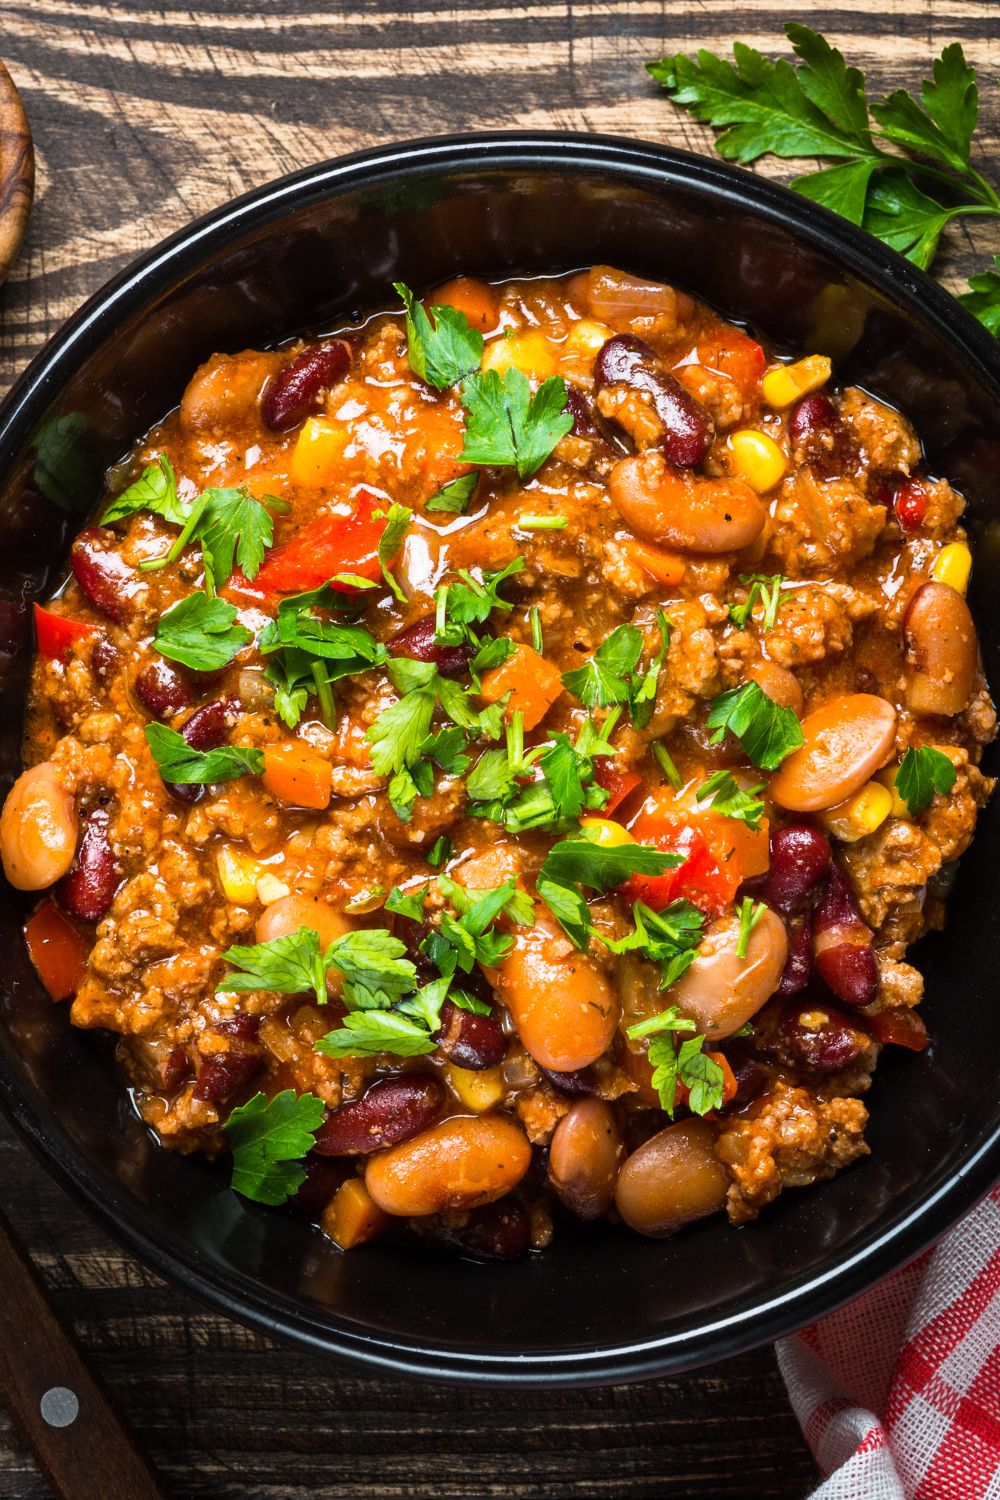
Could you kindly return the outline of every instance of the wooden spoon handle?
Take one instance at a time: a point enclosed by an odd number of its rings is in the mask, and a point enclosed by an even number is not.
[[[0,1221],[0,1397],[18,1422],[60,1500],[165,1500],[165,1493],[111,1407],[108,1398],[84,1362],[74,1340],[57,1319],[31,1267],[4,1220]]]

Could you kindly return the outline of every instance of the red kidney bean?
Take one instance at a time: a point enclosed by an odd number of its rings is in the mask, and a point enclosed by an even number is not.
[[[140,669],[134,680],[134,692],[150,716],[164,721],[192,703],[192,694],[188,684],[180,673],[162,659],[153,659]]]
[[[225,1020],[215,1023],[213,1030],[226,1035],[236,1037],[243,1041],[254,1042],[258,1040],[261,1022],[260,1017],[252,1015],[246,1012],[237,1012]]]
[[[162,1069],[161,1087],[168,1093],[173,1092],[190,1077],[193,1071],[193,1065],[185,1047],[177,1046],[170,1052]]]
[[[874,999],[878,986],[878,965],[872,942],[872,934],[861,918],[854,893],[843,871],[835,863],[830,866],[825,890],[813,913],[812,930],[816,969],[823,980],[842,1002],[855,1006],[865,1006]]]
[[[818,1073],[836,1072],[858,1060],[870,1047],[870,1037],[858,1029],[843,1012],[815,1001],[789,1004],[781,1016],[780,1031],[784,1054],[794,1065]]]
[[[479,1259],[493,1261],[512,1261],[522,1258],[530,1247],[530,1222],[528,1214],[518,1200],[507,1197],[465,1213],[426,1217],[410,1221],[411,1227],[426,1241],[441,1249],[453,1251]]]
[[[615,385],[625,385],[648,396],[664,430],[660,445],[667,460],[678,468],[694,467],[706,457],[713,439],[714,429],[707,412],[662,365],[652,348],[634,335],[617,334],[602,345],[595,363],[595,385],[598,390]]]
[[[232,697],[212,701],[195,711],[181,727],[180,733],[191,748],[201,751],[207,751],[218,747],[223,743],[235,720],[236,704]]]
[[[748,1056],[732,1052],[726,1056],[736,1082],[736,1092],[718,1111],[723,1115],[735,1113],[745,1108],[764,1092],[768,1082],[768,1074],[758,1063]]]
[[[120,654],[117,649],[110,641],[106,635],[100,634],[94,644],[91,655],[91,665],[96,675],[102,683],[108,683],[120,664]]]
[[[106,807],[94,807],[86,817],[74,865],[56,886],[55,893],[59,902],[68,913],[84,922],[96,923],[108,912],[122,876],[108,837],[110,814]]]
[[[356,1101],[343,1105],[326,1120],[316,1135],[315,1150],[323,1155],[350,1155],[367,1154],[397,1145],[418,1134],[432,1123],[441,1109],[445,1092],[436,1079],[426,1074],[409,1074],[377,1081]]]
[[[434,664],[443,676],[454,677],[466,671],[472,654],[472,648],[467,643],[456,646],[445,645],[435,641],[435,616],[428,616],[391,638],[387,644],[390,655],[407,657]]]
[[[789,913],[801,908],[816,894],[830,866],[832,856],[829,841],[821,831],[807,824],[791,824],[772,832],[769,843],[770,861],[768,872],[760,890],[761,898],[782,913]]]
[[[353,1175],[353,1166],[348,1162],[320,1156],[311,1153],[301,1162],[306,1174],[306,1179],[293,1197],[288,1200],[288,1206],[295,1212],[317,1222],[336,1191],[349,1176]]]
[[[506,1041],[500,1026],[492,1017],[478,1015],[462,1009],[447,1000],[441,1010],[442,1027],[436,1037],[437,1047],[452,1063],[461,1068],[478,1071],[494,1067],[503,1061],[506,1050]]]
[[[829,397],[820,393],[815,393],[801,399],[790,411],[788,429],[791,442],[803,460],[809,462],[822,479],[830,479],[843,476],[856,468],[858,460],[857,448],[836,407]]]
[[[566,391],[566,410],[573,418],[572,435],[593,440],[598,439],[601,435],[589,403],[584,395],[577,387],[567,384]]]
[[[811,976],[813,967],[813,953],[812,936],[809,923],[804,917],[790,921],[786,920],[789,937],[788,957],[776,992],[784,997],[800,993],[806,986]]]
[[[214,1055],[204,1062],[193,1091],[193,1097],[203,1102],[216,1103],[228,1097],[249,1082],[262,1066],[262,1058],[259,1052],[235,1050]]]
[[[272,430],[284,432],[298,425],[316,409],[321,392],[337,384],[346,373],[351,363],[352,351],[346,340],[338,339],[333,341],[310,345],[289,362],[267,386],[261,401],[261,414],[264,424]]]
[[[872,484],[872,497],[875,502],[895,512],[896,518],[904,531],[911,532],[919,529],[925,519],[929,498],[927,491],[919,481],[899,471],[894,471],[876,476]]]
[[[537,1064],[539,1070],[559,1092],[572,1096],[598,1095],[600,1087],[596,1074],[590,1066],[570,1072],[561,1072],[548,1069]]]
[[[95,608],[117,623],[122,623],[133,613],[138,596],[145,592],[146,586],[138,572],[126,563],[117,550],[118,539],[110,529],[89,526],[79,533],[72,545],[71,554],[72,570],[84,595]]]

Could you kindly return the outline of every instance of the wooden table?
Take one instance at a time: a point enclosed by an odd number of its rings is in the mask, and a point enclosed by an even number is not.
[[[164,3],[128,4],[90,0],[3,0],[0,48],[33,119],[40,193],[22,260],[0,301],[0,391],[74,308],[134,255],[204,211],[253,186],[310,162],[389,139],[477,128],[550,127],[629,134],[705,150],[711,135],[671,108],[642,70],[643,60],[736,36],[776,49],[783,19],[804,19],[800,6],[729,0],[628,0],[628,4],[547,0],[357,1],[269,0],[256,12],[236,0],[210,0],[193,11]],[[367,1377],[282,1348],[213,1314],[146,1271],[61,1193],[0,1123],[0,1200],[63,1311],[177,1495],[227,1500],[294,1500],[297,1496],[520,1497],[801,1497],[815,1475],[769,1351],[761,1351],[682,1380],[575,1393],[477,1394]],[[983,149],[997,153],[1000,94],[991,86],[990,0],[888,0],[876,10],[859,0],[832,0],[813,18],[879,85],[915,87],[930,56],[958,38],[985,79]],[[4,1500],[41,1500],[47,1489],[6,1419],[0,1413],[0,1493]],[[977,252],[961,232],[951,239],[943,269],[956,281],[1000,247],[1000,234],[977,231]]]

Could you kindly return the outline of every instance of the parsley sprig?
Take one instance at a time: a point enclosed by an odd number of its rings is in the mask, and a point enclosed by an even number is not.
[[[635,625],[625,624],[616,627],[584,664],[562,675],[564,688],[589,708],[606,707],[612,704],[627,704],[633,724],[638,729],[648,727],[655,704],[657,685],[670,641],[671,624],[660,609],[657,614],[660,635],[659,647],[644,673],[637,670],[644,643],[643,633]]]
[[[678,1046],[676,1034],[695,1032],[695,1021],[681,1015],[677,1006],[672,1006],[657,1015],[627,1028],[629,1037],[636,1039],[653,1036],[648,1051],[648,1059],[653,1068],[652,1083],[657,1092],[661,1107],[672,1119],[674,1115],[678,1081],[688,1089],[688,1106],[693,1114],[703,1115],[721,1106],[724,1092],[724,1072],[720,1064],[703,1051],[705,1035],[689,1036]]]
[[[264,754],[262,750],[250,747],[223,746],[207,751],[200,751],[191,747],[180,733],[166,725],[150,722],[143,732],[163,780],[177,784],[212,784],[236,779],[246,774],[260,775],[264,768]]]
[[[283,1203],[297,1191],[307,1179],[300,1161],[314,1145],[315,1135],[326,1113],[323,1101],[311,1093],[298,1095],[289,1088],[270,1098],[259,1092],[244,1104],[232,1110],[222,1129],[233,1155],[232,1190],[253,1201],[275,1206]]]
[[[780,590],[784,580],[781,575],[739,575],[739,581],[748,588],[748,596],[745,603],[728,605],[729,618],[742,630],[746,629],[759,596],[764,608],[761,624],[762,633],[768,633],[775,628],[778,612],[781,606],[791,595]]]
[[[163,655],[193,670],[210,672],[219,670],[230,664],[244,647],[252,640],[252,631],[236,623],[237,609],[232,605],[199,590],[182,599],[159,618],[154,639],[154,647]]]
[[[615,954],[636,951],[660,968],[660,989],[665,990],[678,981],[691,965],[704,935],[705,916],[690,902],[681,899],[672,902],[660,912],[655,912],[643,903],[637,901],[633,907],[633,932],[622,939],[604,939],[605,945]]]
[[[947,795],[954,785],[957,775],[955,766],[946,754],[929,746],[914,747],[910,745],[905,752],[895,776],[895,787],[913,817],[918,817],[930,806],[935,794]]]
[[[501,376],[495,369],[469,375],[461,385],[461,399],[468,419],[461,460],[481,465],[514,466],[521,480],[529,479],[542,465],[573,425],[573,415],[566,410],[567,388],[561,376],[550,376],[533,395],[527,377],[515,367],[509,367]]]
[[[357,608],[356,597],[330,586],[335,582],[350,581],[355,587],[369,589],[375,585],[348,575],[341,575],[316,589],[282,598],[275,619],[266,624],[258,638],[258,649],[270,659],[264,675],[275,688],[275,709],[289,729],[297,726],[311,693],[317,694],[322,717],[331,730],[335,725],[334,684],[341,679],[382,665],[389,659],[386,647],[344,613]]]
[[[581,950],[586,948],[591,934],[591,920],[584,888],[596,893],[604,893],[622,884],[632,875],[660,875],[683,862],[684,857],[635,843],[609,846],[598,844],[584,837],[571,837],[558,842],[549,850],[536,882],[536,889],[575,946]]]
[[[730,771],[721,770],[713,773],[697,790],[696,797],[700,802],[710,797],[709,805],[713,812],[743,822],[753,830],[759,829],[766,804],[755,795],[763,790],[763,783],[746,788],[741,787]]]
[[[151,479],[142,492],[146,498],[132,508],[152,508],[182,526],[178,536],[164,555],[141,562],[140,568],[147,571],[159,570],[178,560],[187,545],[195,541],[200,545],[204,568],[206,593],[211,597],[228,582],[237,565],[248,580],[254,579],[273,540],[273,513],[286,513],[290,507],[287,502],[274,496],[265,496],[266,504],[253,497],[245,486],[206,489],[181,513],[169,515],[163,507],[165,497],[170,510],[176,509],[176,485],[170,499],[171,471],[165,496],[160,494],[159,484]],[[124,495],[106,513],[121,512]],[[148,469],[137,483],[142,485],[148,474]]]
[[[762,770],[775,771],[787,756],[804,743],[800,724],[794,712],[770,699],[755,682],[749,681],[740,687],[720,695],[710,705],[705,727],[716,731],[711,740],[712,745],[720,743],[728,731],[738,738],[749,760]]]
[[[518,834],[530,828],[566,832],[584,810],[600,811],[610,795],[594,781],[595,756],[615,753],[609,739],[621,710],[614,709],[599,728],[588,718],[574,743],[562,731],[526,751],[524,745],[522,713],[514,713],[506,729],[506,749],[484,751],[466,781],[469,815],[493,821]]]
[[[479,367],[483,349],[483,338],[480,332],[471,328],[464,314],[448,305],[431,306],[430,317],[408,286],[402,283],[393,283],[394,289],[404,302],[409,362],[413,372],[430,385],[441,390],[448,388]]]

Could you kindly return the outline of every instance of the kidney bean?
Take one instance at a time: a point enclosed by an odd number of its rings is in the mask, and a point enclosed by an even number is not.
[[[188,1080],[193,1071],[193,1064],[185,1048],[177,1045],[169,1054],[162,1068],[161,1086],[167,1093],[172,1093]]]
[[[219,747],[224,741],[235,720],[237,706],[232,698],[210,701],[194,712],[181,726],[180,733],[191,748],[200,751],[206,751]]]
[[[505,1197],[499,1201],[470,1211],[466,1215],[451,1214],[415,1219],[412,1226],[422,1239],[441,1249],[453,1251],[478,1259],[492,1261],[514,1261],[522,1258],[530,1247],[531,1227],[528,1213],[516,1199]]]
[[[878,986],[878,964],[872,944],[872,933],[861,918],[854,893],[844,872],[835,862],[828,873],[826,887],[813,913],[812,930],[816,969],[823,980],[840,1000],[854,1006],[866,1006],[874,999]]]
[[[91,665],[96,675],[102,683],[107,684],[119,666],[121,655],[105,634],[100,634],[95,641],[91,654]]]
[[[965,710],[972,692],[977,661],[977,637],[971,614],[963,596],[948,585],[931,580],[917,590],[907,609],[903,624],[908,670],[905,699],[915,713],[951,717]]]
[[[572,435],[592,440],[598,439],[602,436],[589,403],[583,393],[575,386],[567,383],[566,392],[566,410],[573,418]]]
[[[625,385],[649,397],[663,429],[661,448],[668,461],[678,468],[696,467],[706,457],[713,439],[714,428],[708,413],[663,366],[652,348],[642,340],[630,334],[616,334],[602,346],[595,363],[595,385],[598,390],[615,385]]]
[[[79,823],[73,796],[64,788],[53,762],[46,761],[29,768],[16,779],[0,812],[0,854],[6,878],[18,890],[42,890],[52,885],[69,871],[75,858],[79,834]]]
[[[364,1181],[372,1198],[385,1213],[406,1217],[420,1217],[454,1209],[469,1209],[501,1199],[521,1181],[531,1164],[531,1148],[521,1127],[505,1115],[494,1113],[472,1116],[452,1116],[405,1142],[368,1159]]]
[[[455,646],[445,645],[435,641],[435,616],[428,616],[390,638],[387,645],[390,655],[408,657],[435,665],[443,676],[454,677],[466,672],[472,653],[472,648],[466,643]]]
[[[581,1096],[598,1095],[600,1086],[598,1078],[593,1068],[587,1067],[570,1072],[559,1072],[540,1066],[540,1070],[557,1091],[572,1096]]]
[[[218,1103],[248,1083],[261,1067],[262,1059],[258,1052],[234,1050],[217,1054],[205,1060],[203,1064],[193,1091],[193,1097],[203,1102]]]
[[[659,454],[651,451],[619,460],[608,477],[608,490],[615,507],[630,530],[649,541],[678,550],[712,554],[739,550],[750,545],[762,532],[767,516],[764,505],[746,483],[735,477],[707,478],[665,465]]]
[[[756,1014],[776,990],[785,966],[788,946],[785,924],[775,912],[766,907],[750,936],[745,958],[737,953],[741,922],[735,912],[712,923],[692,964],[671,991],[671,1000],[716,1042],[736,1031]]]
[[[827,809],[841,803],[858,790],[888,759],[895,743],[896,711],[886,699],[866,692],[833,697],[807,715],[801,725],[804,743],[788,757],[770,781],[769,794],[779,806],[795,812],[811,812]]]
[[[787,924],[789,932],[789,948],[788,957],[777,990],[778,995],[788,996],[800,993],[808,984],[813,968],[813,953],[812,936],[808,919],[798,918]]]
[[[94,807],[87,816],[74,866],[59,883],[55,892],[58,901],[69,914],[84,922],[96,923],[108,912],[122,877],[108,837],[110,814],[106,807]]]
[[[506,1041],[501,1028],[495,1019],[463,1010],[449,1001],[445,1001],[441,1011],[442,1026],[435,1039],[439,1050],[454,1064],[464,1069],[480,1071],[495,1067],[503,1061],[506,1051]]]
[[[817,1002],[807,1002],[788,1005],[782,1013],[780,1025],[781,1040],[786,1057],[796,1066],[816,1073],[831,1073],[853,1064],[871,1048],[869,1035],[854,1026],[843,1012]]]
[[[338,339],[328,342],[310,345],[291,360],[268,385],[261,400],[261,414],[264,424],[272,430],[284,432],[298,425],[316,409],[322,392],[337,384],[346,373],[351,362],[352,352],[346,340]]]
[[[411,1139],[429,1126],[441,1110],[444,1097],[443,1089],[436,1079],[426,1074],[408,1074],[381,1079],[371,1085],[358,1100],[343,1105],[329,1116],[316,1133],[315,1150],[322,1155],[364,1155],[389,1148]]]
[[[619,1003],[605,973],[588,954],[577,952],[554,922],[539,914],[533,927],[515,929],[512,949],[499,968],[497,989],[512,1015],[523,1046],[540,1066],[560,1072],[572,1072],[587,1067],[606,1051],[614,1037],[620,1014]]]
[[[797,716],[801,716],[804,700],[802,689],[792,672],[766,659],[762,659],[747,668],[747,675],[750,680],[755,681],[768,696],[782,706],[791,708]]]
[[[584,1221],[602,1217],[612,1205],[618,1169],[625,1150],[614,1113],[608,1104],[598,1098],[585,1098],[577,1101],[557,1125],[549,1149],[549,1177],[559,1198],[570,1211]]]
[[[252,1015],[246,1012],[237,1012],[226,1019],[215,1023],[214,1030],[223,1034],[236,1037],[243,1041],[254,1042],[258,1040],[260,1029],[260,1017]]]
[[[182,709],[191,705],[192,697],[189,685],[181,674],[166,662],[157,658],[146,663],[136,675],[133,686],[136,696],[150,715],[162,721],[167,720]]]
[[[920,528],[926,515],[929,497],[926,489],[919,481],[899,471],[876,475],[871,485],[872,498],[876,502],[895,512],[896,518],[904,531],[911,532]]]
[[[759,894],[767,903],[785,914],[799,910],[814,898],[830,866],[832,856],[829,841],[821,831],[806,824],[790,824],[773,832],[769,842],[770,864]]]
[[[138,572],[127,564],[117,550],[118,539],[110,529],[89,526],[79,533],[71,547],[71,566],[80,588],[93,607],[117,623],[123,623],[134,611],[138,598],[146,592],[146,585]]]
[[[719,1113],[723,1115],[733,1114],[742,1110],[755,1100],[767,1088],[768,1076],[765,1070],[753,1059],[746,1055],[733,1052],[728,1055],[728,1061],[736,1083],[736,1090],[732,1097],[720,1108]]]
[[[832,479],[853,472],[858,464],[858,450],[852,436],[844,425],[839,411],[829,397],[820,393],[814,393],[803,398],[790,410],[788,427],[789,437],[800,460],[810,463],[816,473],[823,479]]]
[[[615,1203],[624,1221],[637,1232],[652,1237],[665,1237],[685,1225],[724,1207],[728,1183],[726,1172],[714,1153],[714,1130],[705,1120],[693,1118],[668,1127],[654,1135],[627,1158],[619,1173],[615,1193]]]

